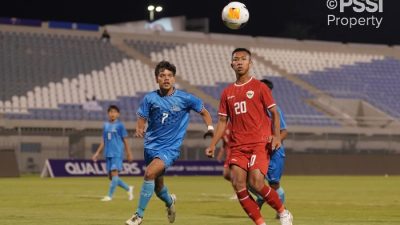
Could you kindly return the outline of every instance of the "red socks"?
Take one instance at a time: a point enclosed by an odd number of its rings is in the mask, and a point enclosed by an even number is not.
[[[279,213],[283,212],[284,211],[284,207],[280,199],[279,200],[279,196],[275,190],[270,187],[266,185],[265,184],[263,188],[262,188],[260,193],[261,195],[267,203]]]
[[[258,206],[252,197],[251,195],[250,197],[248,190],[246,189],[240,190],[242,191],[237,192],[237,196],[240,203],[242,207],[248,215],[255,223],[257,225],[259,225],[264,224],[264,220],[261,215],[260,210]],[[279,196],[276,194],[275,192],[276,196]]]

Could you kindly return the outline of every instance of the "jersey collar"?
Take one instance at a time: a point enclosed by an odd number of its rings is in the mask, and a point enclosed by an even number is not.
[[[247,84],[253,80],[253,75],[248,81],[242,84],[236,84],[236,82],[233,84],[238,87],[243,86]]]

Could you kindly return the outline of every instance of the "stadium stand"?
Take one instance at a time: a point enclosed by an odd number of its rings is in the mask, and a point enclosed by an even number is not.
[[[334,68],[321,71],[314,71],[308,74],[300,74],[301,78],[333,96],[343,98],[358,98],[370,103],[394,117],[400,118],[400,103],[397,101],[396,96],[400,96],[400,82],[398,78],[400,74],[400,61],[390,57],[382,59],[375,59],[369,62],[358,62],[351,65],[346,65],[339,68]]]
[[[112,44],[103,42],[99,38],[74,35],[75,36],[57,34],[1,31],[0,35],[3,41],[1,47],[1,71],[5,77],[0,94],[0,112],[5,112],[7,118],[14,119],[84,120],[104,120],[104,112],[93,110],[87,110],[91,103],[97,104],[99,110],[111,103],[121,105],[125,119],[136,120],[135,110],[140,98],[143,93],[156,87],[152,75],[152,69],[149,63],[134,59],[125,52]],[[290,123],[298,125],[339,126],[337,122],[328,115],[308,102],[316,97],[315,93],[286,77],[278,71],[263,62],[269,62],[286,72],[297,76],[323,93],[336,97],[360,98],[373,104],[394,116],[398,117],[398,108],[389,106],[398,104],[391,98],[382,98],[393,93],[393,88],[385,89],[387,93],[374,91],[371,84],[380,85],[374,81],[373,75],[379,73],[391,75],[399,67],[399,60],[392,58],[386,58],[382,55],[345,53],[277,48],[255,46],[250,48],[257,57],[253,58],[254,63],[253,72],[258,79],[267,78],[276,83],[274,93],[278,103],[285,112]],[[163,60],[170,60],[177,65],[179,76],[208,95],[218,99],[223,88],[235,79],[229,65],[230,53],[236,45],[212,40],[207,42],[191,39],[183,41],[175,40],[134,38],[130,35],[123,40],[127,47],[134,49],[154,63]],[[216,117],[216,106],[206,102],[214,117]],[[384,68],[379,71],[374,71],[369,68]],[[193,116],[194,122],[200,122],[199,118]],[[390,84],[396,84],[394,79]],[[383,90],[377,86],[376,90]]]
[[[216,121],[219,96],[222,90],[236,78],[229,65],[231,51],[236,47],[247,47],[252,50],[254,57],[253,73],[257,79],[268,78],[276,84],[273,92],[276,100],[285,113],[289,127],[289,137],[285,142],[288,152],[334,152],[389,152],[398,151],[398,122],[400,106],[396,98],[399,94],[400,53],[398,48],[348,45],[337,43],[318,43],[279,39],[246,37],[232,35],[152,32],[144,33],[111,33],[111,41],[106,43],[100,40],[101,33],[41,28],[16,27],[0,25],[0,110],[0,148],[15,149],[19,159],[20,170],[24,171],[32,160],[41,168],[46,158],[90,158],[92,149],[99,143],[102,121],[105,117],[104,109],[111,104],[120,105],[122,119],[126,123],[132,138],[137,107],[144,94],[157,88],[153,72],[154,64],[161,60],[171,60],[177,67],[179,88],[192,92],[194,87],[204,95],[205,104]],[[200,159],[204,154],[195,150],[204,149],[205,142],[199,139],[205,127],[201,125],[201,118],[193,113],[182,157],[186,159]],[[337,116],[316,102],[327,100],[325,104],[352,120],[357,120],[359,103],[367,103],[384,112],[378,119],[383,121],[374,126],[363,123],[342,123]],[[23,152],[20,147],[23,142],[40,143],[41,153]],[[136,159],[142,158],[142,142],[135,138],[132,145]],[[342,108],[351,108],[355,115],[344,112]],[[377,113],[363,113],[368,116],[377,117]],[[354,101],[344,103],[341,99]]]

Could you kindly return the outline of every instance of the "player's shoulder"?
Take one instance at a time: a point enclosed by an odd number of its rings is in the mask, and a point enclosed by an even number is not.
[[[148,102],[155,99],[159,96],[158,93],[158,91],[156,90],[149,92],[144,95],[143,97],[143,101],[147,101]]]
[[[231,91],[235,89],[235,83],[231,83],[227,85],[223,90],[223,92],[227,92]]]
[[[144,98],[151,98],[157,96],[158,96],[158,90],[154,90],[154,91],[149,92],[144,95]]]
[[[267,88],[267,86],[262,82],[258,79],[253,77],[251,82],[250,83],[251,85],[256,86],[263,87]]]
[[[189,100],[195,98],[195,97],[198,98],[195,95],[186,91],[178,89],[176,89],[173,95],[173,96],[177,98]]]
[[[175,96],[181,96],[185,97],[189,96],[193,96],[194,95],[186,91],[179,89],[175,89],[174,97]]]
[[[117,124],[120,126],[124,126],[123,120],[122,122],[120,119],[119,120],[118,118]]]

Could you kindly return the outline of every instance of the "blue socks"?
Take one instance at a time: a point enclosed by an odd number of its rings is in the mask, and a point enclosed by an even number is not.
[[[123,180],[119,178],[118,181],[118,186],[119,186],[125,190],[125,191],[129,191],[129,186],[123,181],[121,181]]]
[[[160,192],[156,193],[157,197],[161,199],[161,200],[165,202],[166,206],[167,207],[171,206],[173,202],[173,201],[168,191],[168,189],[165,185],[161,190]]]
[[[142,186],[140,194],[139,204],[136,213],[139,217],[143,217],[145,209],[146,209],[147,205],[151,198],[153,194],[155,186],[154,180],[149,180],[147,181],[145,180],[142,185]]]
[[[282,203],[284,204],[285,200],[285,193],[283,188],[281,187],[277,189],[276,192],[277,192]]]
[[[113,176],[110,184],[108,196],[109,196],[111,199],[113,195],[118,184],[119,177],[117,176]]]
[[[112,198],[116,188],[118,186],[122,187],[124,190],[129,191],[129,186],[118,177],[120,176],[113,176],[111,181],[110,184],[108,196],[111,198]]]

